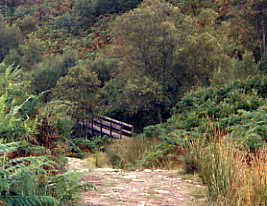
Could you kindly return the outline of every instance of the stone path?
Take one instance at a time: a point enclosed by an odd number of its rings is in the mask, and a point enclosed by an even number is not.
[[[90,183],[94,185],[95,189],[82,193],[80,204],[84,206],[182,206],[195,205],[193,202],[192,188],[202,187],[199,183],[189,180],[184,180],[176,171],[166,170],[151,170],[147,169],[142,171],[126,171],[108,168],[102,169],[90,169],[92,170],[85,169],[82,161],[73,163],[73,160],[69,160],[69,170],[77,170],[85,172],[81,182],[84,183]]]

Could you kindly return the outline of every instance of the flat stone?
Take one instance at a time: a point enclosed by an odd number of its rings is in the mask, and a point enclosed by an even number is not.
[[[139,179],[132,179],[132,181],[137,182],[145,182],[145,180]]]
[[[145,201],[141,201],[143,202],[138,203],[138,206],[145,206]]]
[[[156,192],[162,194],[170,194],[170,192],[165,190],[153,190]]]
[[[153,171],[158,172],[163,172],[167,170],[157,169]]]
[[[125,188],[123,187],[114,187],[111,189],[116,190],[125,190]]]
[[[131,175],[124,176],[124,178],[129,179],[136,179],[137,177],[137,176],[133,174],[129,174]]]
[[[123,170],[120,169],[106,168],[98,168],[94,169],[94,171],[99,172],[119,172]]]

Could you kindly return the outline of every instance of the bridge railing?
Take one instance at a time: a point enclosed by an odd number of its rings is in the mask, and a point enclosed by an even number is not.
[[[114,138],[118,138],[129,137],[133,136],[134,130],[134,129],[133,125],[122,122],[105,116],[101,116],[103,117],[96,118],[91,121],[90,127],[92,135],[93,135],[96,133],[100,134],[100,136],[106,135]]]

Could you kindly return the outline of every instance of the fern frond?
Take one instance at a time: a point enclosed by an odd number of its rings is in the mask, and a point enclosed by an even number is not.
[[[0,196],[0,200],[4,202],[5,202],[5,206],[58,206],[59,204],[59,203],[55,198],[47,196],[21,196],[19,195],[13,196],[9,195],[11,196]]]
[[[8,143],[4,144],[0,143],[0,155],[3,155],[5,153],[13,152],[17,150],[18,146],[22,143],[20,142],[11,142],[13,143]]]

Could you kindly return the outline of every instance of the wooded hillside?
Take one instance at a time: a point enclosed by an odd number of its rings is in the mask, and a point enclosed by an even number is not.
[[[218,136],[233,139],[240,143],[242,151],[246,150],[249,154],[255,153],[266,144],[266,83],[267,63],[266,42],[267,20],[267,0],[259,0],[107,0],[1,0],[0,7],[0,170],[0,198],[7,206],[20,205],[55,205],[74,204],[80,186],[76,185],[69,190],[70,184],[74,184],[76,177],[66,182],[67,174],[64,173],[64,156],[76,154],[81,157],[88,151],[93,152],[101,148],[103,144],[110,141],[106,137],[84,138],[86,131],[82,131],[80,123],[106,116],[133,125],[137,134],[142,133],[141,138],[155,137],[159,146],[147,156],[136,157],[141,165],[150,166],[160,166],[167,154],[184,152],[184,140],[188,138],[205,139],[211,140]],[[126,167],[127,161],[122,158],[121,162]],[[199,170],[204,169],[196,163],[195,167]],[[64,188],[65,193],[60,192],[60,188]]]

